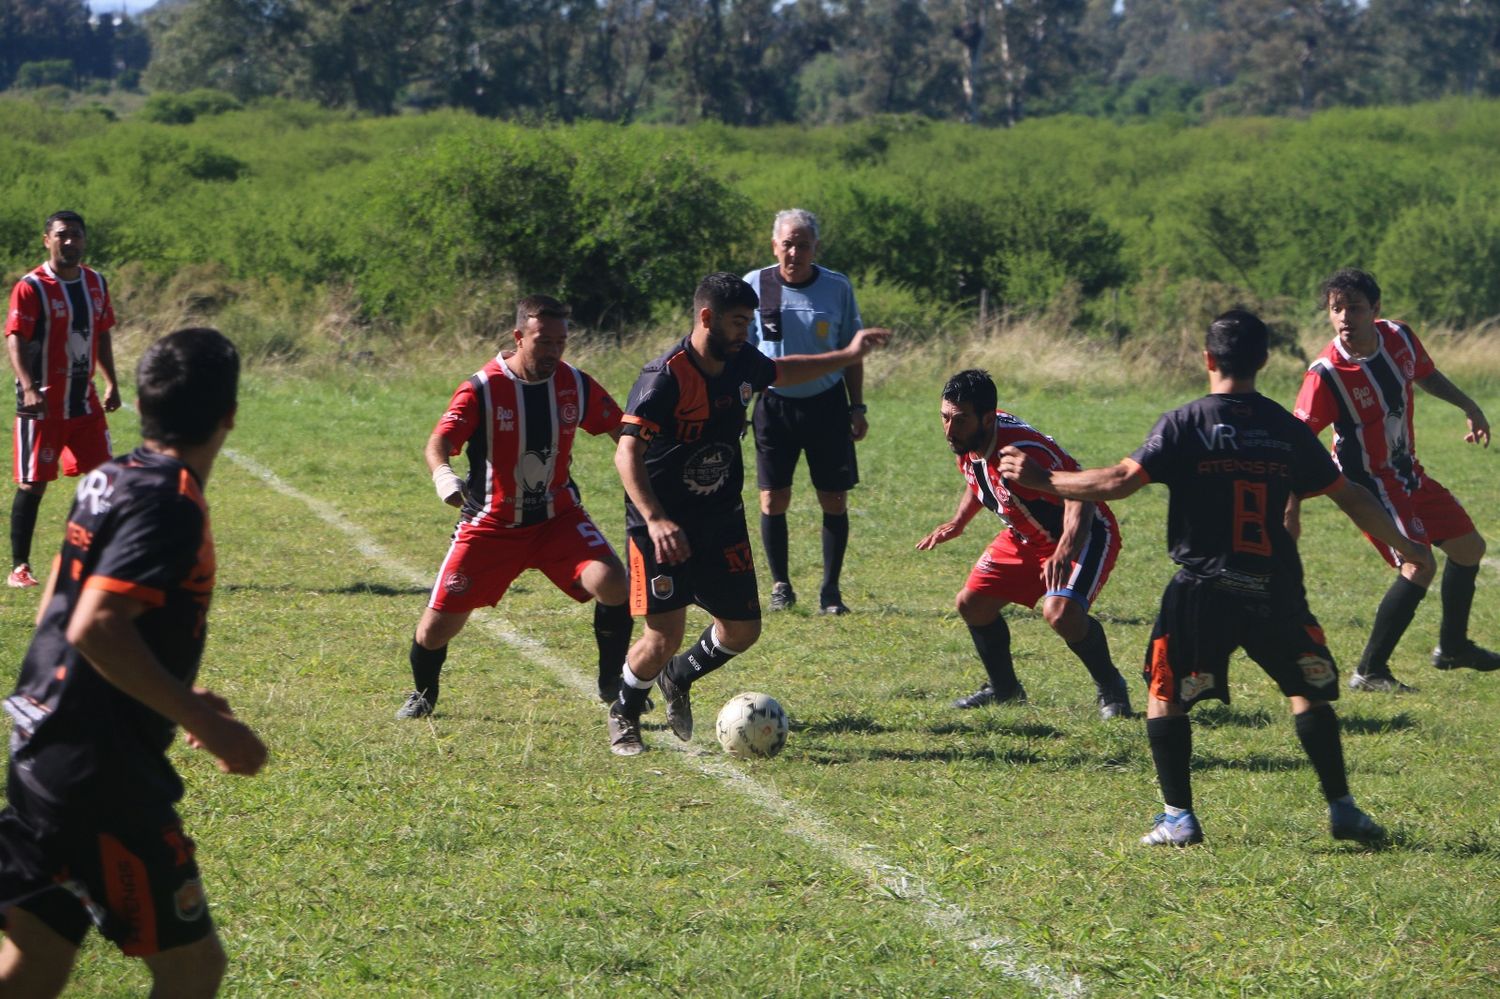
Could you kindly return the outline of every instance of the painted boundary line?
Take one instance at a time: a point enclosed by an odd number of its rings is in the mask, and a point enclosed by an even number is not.
[[[962,907],[945,900],[917,876],[883,858],[869,846],[856,846],[819,816],[789,800],[722,759],[689,748],[658,744],[654,748],[673,748],[699,772],[714,779],[788,822],[787,830],[899,900],[914,904],[927,926],[957,940],[979,955],[981,964],[1048,997],[1074,999],[1086,993],[1081,976],[1069,976],[1042,965],[1027,962],[1020,953],[1022,945],[1010,938],[987,933]],[[391,576],[424,588],[431,582],[430,574],[421,573],[392,556],[372,536],[333,505],[301,492],[258,461],[227,447],[220,453],[276,492],[307,507],[322,521],[349,537],[358,552]],[[545,644],[511,631],[486,614],[477,623],[495,637],[554,674],[563,685],[591,701],[598,697],[591,679],[548,656]]]

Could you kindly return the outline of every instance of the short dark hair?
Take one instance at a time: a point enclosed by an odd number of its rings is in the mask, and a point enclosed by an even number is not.
[[[987,413],[994,413],[998,404],[998,395],[994,381],[987,371],[980,369],[966,369],[950,377],[944,386],[941,398],[956,406],[970,402],[976,414],[982,417]]]
[[[1218,371],[1230,378],[1247,378],[1255,375],[1267,361],[1269,346],[1269,331],[1263,321],[1247,310],[1233,309],[1218,316],[1209,327],[1205,339],[1205,350],[1214,358]]]
[[[1378,305],[1381,299],[1381,291],[1373,275],[1355,268],[1345,268],[1336,272],[1323,282],[1320,288],[1320,308],[1327,308],[1331,295],[1336,292],[1347,293],[1352,291],[1360,294],[1373,306]]]
[[[236,411],[240,356],[232,343],[215,328],[197,327],[176,330],[150,345],[137,366],[137,399],[142,435],[148,440],[171,445],[202,444],[211,438],[222,419]]]
[[[532,294],[519,301],[516,310],[516,329],[524,329],[528,319],[536,317],[567,319],[572,315],[570,306],[551,296],[540,294]]]
[[[52,213],[44,222],[43,233],[49,235],[53,226],[56,222],[75,223],[86,233],[87,229],[83,218],[79,213],[68,210],[63,210]]]
[[[729,309],[742,307],[754,310],[759,304],[758,296],[752,287],[738,276],[727,272],[715,272],[704,277],[695,291],[693,302],[694,314],[706,308],[717,315]]]

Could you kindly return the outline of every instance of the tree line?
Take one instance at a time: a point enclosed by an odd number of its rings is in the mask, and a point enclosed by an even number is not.
[[[450,106],[488,117],[671,123],[714,121],[737,125],[838,123],[877,114],[915,114],[941,120],[1012,126],[1029,117],[1069,113],[1124,119],[1174,114],[1192,118],[1304,112],[1332,106],[1404,103],[1446,96],[1500,94],[1500,0],[756,0],[164,0],[139,18],[91,15],[86,0],[0,0],[0,87],[114,81],[158,92],[212,88],[244,101],[275,96],[378,114]]]

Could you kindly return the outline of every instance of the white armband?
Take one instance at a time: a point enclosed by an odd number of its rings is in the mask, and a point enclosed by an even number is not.
[[[438,497],[445,503],[455,495],[461,495],[464,489],[463,481],[453,470],[449,464],[445,462],[436,467],[432,473],[432,478]]]

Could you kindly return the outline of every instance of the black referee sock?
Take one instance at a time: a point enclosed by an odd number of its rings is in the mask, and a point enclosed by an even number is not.
[[[1013,692],[1019,684],[1014,669],[1011,653],[1011,636],[1003,615],[998,615],[993,623],[981,627],[970,625],[969,629],[977,652],[988,676],[992,688],[998,696],[1004,697]]]
[[[1318,776],[1325,799],[1330,803],[1349,794],[1344,758],[1341,747],[1340,723],[1332,705],[1323,704],[1293,717],[1297,735]]]
[[[824,572],[821,588],[822,602],[826,605],[834,599],[840,597],[840,579],[849,537],[849,518],[847,513],[833,514],[825,512],[823,516],[821,536]]]
[[[1389,660],[1402,636],[1411,623],[1418,606],[1427,593],[1426,589],[1398,574],[1381,601],[1370,636],[1357,669],[1361,675],[1384,675],[1389,673]]]
[[[773,515],[762,512],[760,520],[762,540],[768,566],[773,582],[789,582],[788,565],[789,535],[786,514]]]
[[[412,642],[409,657],[415,689],[423,695],[430,705],[435,706],[438,698],[440,673],[448,652],[447,644],[435,650],[424,649],[414,638]]]
[[[1445,652],[1456,653],[1468,646],[1468,627],[1479,565],[1468,566],[1460,565],[1447,558],[1440,588],[1442,609],[1439,644]]]
[[[598,653],[598,681],[601,689],[611,689],[619,684],[623,665],[629,648],[633,624],[627,604],[605,605],[596,601],[594,611],[594,630]]]
[[[1151,752],[1164,802],[1167,806],[1188,810],[1192,809],[1191,777],[1192,733],[1189,717],[1185,714],[1147,719],[1146,728]]]
[[[727,649],[714,638],[714,627],[711,623],[692,646],[672,658],[665,667],[668,678],[673,684],[685,690],[699,678],[727,664],[740,651]]]
[[[12,567],[30,563],[31,547],[38,516],[42,495],[31,491],[17,489],[12,505],[10,529],[10,538],[13,557]]]
[[[1068,646],[1084,665],[1100,690],[1113,690],[1120,679],[1120,675],[1112,660],[1107,638],[1100,622],[1089,616],[1089,628],[1084,638],[1077,642],[1068,642]]]

